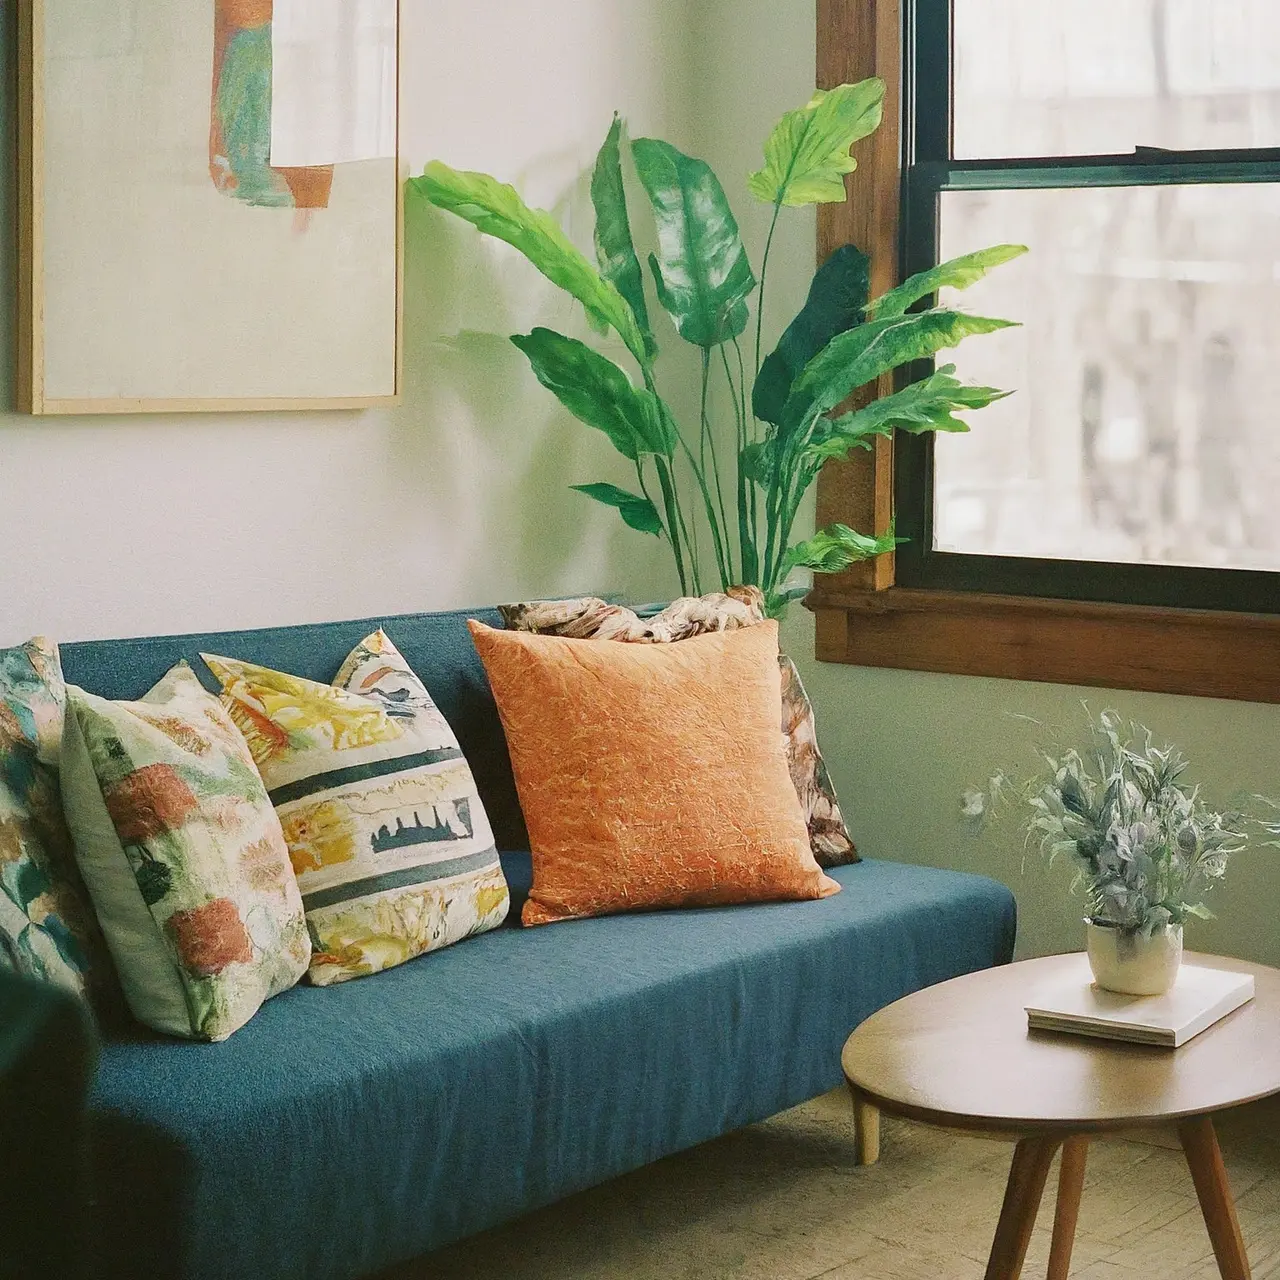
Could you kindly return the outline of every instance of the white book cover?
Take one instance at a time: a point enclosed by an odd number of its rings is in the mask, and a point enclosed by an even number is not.
[[[1161,996],[1133,996],[1098,988],[1092,981],[1086,954],[1081,953],[1077,970],[1035,990],[1026,1008],[1030,1028],[1171,1047],[1179,1047],[1254,997],[1253,975],[1183,963],[1172,990]]]

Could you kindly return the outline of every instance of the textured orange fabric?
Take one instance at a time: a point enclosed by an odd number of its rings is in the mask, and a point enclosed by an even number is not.
[[[637,909],[825,897],[840,891],[838,883],[824,875],[812,856],[806,825],[790,776],[778,718],[780,680],[776,623],[687,639],[676,645],[622,645],[495,630],[473,621],[468,626],[486,669],[504,727],[533,855],[533,886],[521,919],[528,925]]]

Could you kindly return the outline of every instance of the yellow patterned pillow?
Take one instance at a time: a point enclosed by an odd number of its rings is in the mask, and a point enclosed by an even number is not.
[[[313,947],[309,978],[319,986],[372,973],[501,924],[510,903],[488,820],[457,739],[422,684],[385,634],[379,630],[355,648],[330,686],[225,657],[201,655],[223,687],[222,700],[246,738],[280,818],[301,891]]]

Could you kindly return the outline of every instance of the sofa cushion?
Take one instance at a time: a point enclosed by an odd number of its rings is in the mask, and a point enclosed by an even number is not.
[[[472,634],[493,686],[531,839],[535,883],[522,915],[525,925],[646,908],[819,898],[840,891],[815,863],[778,726],[780,691],[776,621],[748,628],[705,634],[676,645],[611,644],[472,626]]]
[[[470,617],[501,627],[501,616],[495,608],[485,608],[434,613],[420,613],[257,629],[67,643],[60,646],[66,679],[106,698],[138,699],[179,659],[189,661],[207,688],[219,693],[219,685],[199,660],[200,651],[226,654],[327,684],[359,641],[380,627],[395,638],[397,646],[454,730],[473,773],[499,848],[527,848],[527,837],[514,788],[505,742],[482,665],[469,639],[466,623]]]
[[[174,1159],[192,1166],[182,1230],[189,1260],[183,1276],[353,1277],[410,1257],[814,1096],[839,1084],[842,1040],[870,1012],[919,987],[1010,959],[1014,929],[1013,897],[988,878],[869,859],[831,872],[847,891],[820,901],[643,913],[565,923],[553,929],[502,928],[363,981],[323,990],[301,986],[274,999],[233,1039],[212,1047],[141,1038],[104,1044],[95,1105],[172,1143]],[[184,1196],[157,1176],[104,1190],[103,1217],[123,1232],[132,1204],[184,1204]],[[515,893],[528,883],[528,854],[502,857]]]
[[[126,999],[139,1021],[173,1035],[221,1041],[242,1026],[266,1000],[299,981],[311,955],[301,899],[277,816],[244,740],[217,699],[201,686],[189,666],[179,663],[141,701],[111,701],[70,687],[62,756],[63,797],[79,865],[116,964]]]
[[[394,644],[380,628],[357,644],[329,685],[238,660],[204,653],[204,660],[225,688],[221,699],[247,740],[281,819],[315,946],[308,976],[320,986],[371,974],[502,924],[509,901],[490,827],[472,775],[454,733]]]
[[[77,994],[95,996],[114,985],[111,965],[75,863],[72,843],[63,818],[58,772],[66,694],[57,645],[41,636],[25,644],[0,650],[0,966],[59,985]]]
[[[756,625],[765,620],[764,597],[756,587],[731,587],[730,594],[712,593],[696,598],[682,598],[658,609],[642,605],[640,612],[594,597],[500,605],[499,609],[509,629],[572,638],[639,643],[667,643],[714,631]],[[780,653],[778,659],[781,675],[781,729],[785,739],[789,770],[808,825],[812,851],[819,865],[827,868],[860,860],[847,828],[832,783],[818,746],[814,714],[797,668],[789,657]]]

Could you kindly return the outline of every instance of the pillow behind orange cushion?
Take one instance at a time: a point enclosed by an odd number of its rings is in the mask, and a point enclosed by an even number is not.
[[[492,629],[472,620],[468,625],[487,672],[504,728],[532,848],[533,886],[521,919],[528,925],[637,909],[820,898],[839,892],[840,884],[824,875],[811,854],[807,828],[790,776],[778,720],[780,685],[776,623],[695,637],[676,645],[616,645]]]

